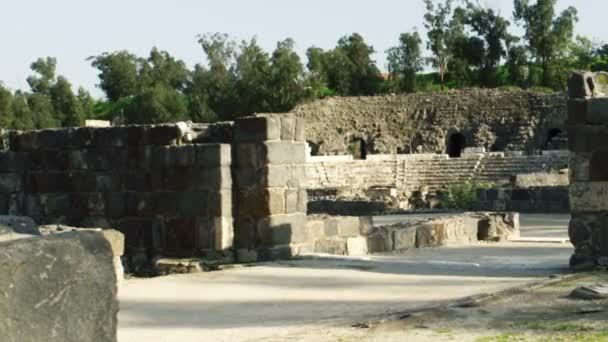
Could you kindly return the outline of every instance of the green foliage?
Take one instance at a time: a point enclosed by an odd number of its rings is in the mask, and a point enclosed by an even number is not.
[[[417,80],[416,74],[423,69],[423,61],[421,47],[422,42],[418,32],[412,33],[404,33],[399,36],[399,45],[391,48],[387,51],[388,59],[388,68],[390,76],[390,88],[395,91],[414,92],[416,88]]]
[[[462,183],[453,185],[449,187],[446,195],[443,200],[444,207],[452,209],[461,209],[468,210],[473,209],[473,206],[478,199],[477,194],[478,190],[490,188],[493,184],[482,182],[474,182],[469,181]]]
[[[107,52],[89,58],[92,67],[98,70],[99,87],[105,94],[105,99],[94,99],[82,88],[75,93],[67,78],[56,74],[57,60],[51,57],[39,58],[31,64],[33,74],[26,79],[31,91],[11,91],[0,85],[0,127],[23,129],[81,125],[86,118],[96,118],[129,123],[152,123],[181,120],[208,122],[231,120],[241,116],[264,112],[287,112],[302,101],[332,96],[354,96],[401,92],[438,91],[475,86],[494,87],[510,91],[522,89],[545,92],[565,89],[569,73],[575,69],[589,69],[595,71],[608,71],[608,44],[597,44],[584,37],[573,39],[574,25],[578,21],[576,8],[569,7],[558,15],[555,10],[556,0],[514,0],[514,19],[524,30],[523,40],[509,33],[511,23],[494,10],[471,0],[423,0],[426,8],[424,20],[430,57],[425,60],[421,36],[415,32],[401,34],[395,46],[387,50],[388,77],[384,78],[372,57],[375,51],[360,34],[355,33],[341,37],[334,47],[326,50],[312,46],[306,51],[307,63],[305,67],[295,50],[295,42],[289,38],[278,42],[275,51],[268,52],[261,48],[255,38],[237,43],[226,34],[214,33],[197,37],[206,61],[189,69],[184,62],[157,48],[152,48],[145,58],[126,51]],[[421,75],[427,63],[437,71]]]
[[[534,57],[542,69],[542,86],[552,86],[554,81],[551,76],[552,74],[552,62],[560,56],[567,49],[572,40],[574,29],[574,24],[578,21],[577,10],[573,7],[569,7],[556,17],[555,8],[556,0],[537,0],[535,4],[530,4],[530,0],[514,0],[514,17],[518,22],[522,23],[525,30],[524,37],[528,43],[529,50]]]

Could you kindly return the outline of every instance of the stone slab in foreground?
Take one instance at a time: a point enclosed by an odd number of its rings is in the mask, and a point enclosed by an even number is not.
[[[73,342],[115,342],[116,338],[118,303],[116,298],[117,292],[117,279],[113,263],[114,254],[110,242],[99,232],[72,232],[47,236],[24,238],[10,241],[0,242],[0,332],[1,340],[7,342],[37,342],[42,341]]]

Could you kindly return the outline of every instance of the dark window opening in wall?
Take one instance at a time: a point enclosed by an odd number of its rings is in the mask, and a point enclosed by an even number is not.
[[[450,137],[448,141],[448,146],[447,151],[450,157],[453,158],[457,158],[461,157],[462,152],[466,146],[466,138],[460,133],[455,133],[450,136]]]
[[[545,145],[545,149],[549,150],[565,148],[564,143],[562,143],[562,141],[565,135],[562,131],[562,130],[554,128],[554,129],[549,130],[547,134],[547,140]]]
[[[366,159],[367,155],[367,144],[364,139],[358,138],[352,140],[348,147],[349,153],[354,156],[353,157],[354,159],[358,159],[362,160]]]
[[[310,155],[313,156],[317,156],[319,155],[320,145],[321,144],[317,143],[311,141],[307,141],[308,145],[310,149]]]
[[[593,152],[591,158],[589,168],[589,177],[590,181],[608,181],[608,150],[600,150]]]

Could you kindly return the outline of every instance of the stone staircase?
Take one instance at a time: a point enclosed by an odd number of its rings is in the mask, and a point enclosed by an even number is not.
[[[499,154],[487,156],[481,159],[481,163],[473,178],[476,181],[496,183],[501,183],[508,182],[513,175],[520,174],[544,172],[554,170],[558,170],[567,167],[568,163],[568,157],[564,155],[548,156],[541,155],[535,156],[506,156]]]
[[[429,190],[436,190],[445,189],[456,184],[462,184],[469,181],[474,181],[498,184],[508,182],[513,175],[519,174],[543,172],[560,169],[567,167],[568,159],[567,154],[560,153],[548,155],[530,156],[506,156],[502,153],[488,153],[484,154],[466,154],[459,158],[450,158],[445,155],[439,155],[422,158],[388,159],[382,160],[366,160],[342,162],[321,162],[308,164],[308,187],[313,189],[322,188],[347,188],[364,190],[373,187],[395,187],[400,190],[415,191],[425,187]]]

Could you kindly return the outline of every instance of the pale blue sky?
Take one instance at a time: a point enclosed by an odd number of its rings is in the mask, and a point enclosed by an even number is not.
[[[102,93],[94,88],[97,81],[96,72],[85,59],[96,54],[124,49],[145,56],[153,46],[166,50],[191,66],[203,60],[203,53],[196,41],[196,35],[208,32],[225,32],[239,39],[247,39],[256,34],[260,44],[270,52],[278,41],[290,36],[294,39],[302,56],[307,47],[314,45],[324,48],[331,48],[341,36],[357,31],[378,51],[376,58],[379,68],[385,69],[384,51],[395,44],[399,34],[417,27],[424,37],[422,18],[424,11],[422,0],[220,0],[213,1],[171,0],[4,0],[0,16],[0,31],[2,35],[2,51],[0,55],[0,80],[13,89],[28,89],[25,79],[29,73],[29,64],[40,56],[55,56],[58,60],[58,72],[64,75],[76,86],[83,86],[98,96]],[[580,21],[577,26],[577,32],[597,40],[608,41],[608,26],[605,22],[608,4],[605,0],[558,0],[559,10],[572,5],[578,8]],[[479,0],[491,7],[500,9],[502,14],[512,20],[512,0]]]

